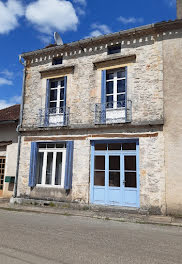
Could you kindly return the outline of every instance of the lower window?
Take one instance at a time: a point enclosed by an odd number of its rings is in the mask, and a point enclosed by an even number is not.
[[[49,186],[58,186],[64,188],[65,169],[66,153],[66,148],[65,144],[59,144],[39,144],[38,150],[37,179],[37,183],[38,185]]]

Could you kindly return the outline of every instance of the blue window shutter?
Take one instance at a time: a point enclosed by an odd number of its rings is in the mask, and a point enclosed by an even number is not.
[[[73,160],[73,154],[74,142],[72,141],[67,141],[66,144],[66,161],[65,172],[65,176],[64,189],[68,190],[72,188],[72,176]]]
[[[102,74],[101,87],[101,124],[105,124],[106,122],[106,70],[102,70]]]
[[[67,125],[67,114],[68,114],[66,110],[66,100],[67,86],[67,76],[65,76],[64,79],[64,103],[63,107],[64,119],[64,124],[62,125]]]
[[[125,121],[126,123],[128,118],[127,117],[127,65],[125,68]]]
[[[46,94],[45,109],[45,121],[44,123],[46,123],[43,125],[48,126],[49,124],[49,110],[50,96],[50,81],[51,80],[47,79],[46,88]]]
[[[36,142],[32,142],[31,145],[30,163],[29,176],[29,184],[28,184],[30,187],[34,187],[36,184],[36,180],[37,164],[38,148],[38,144]]]

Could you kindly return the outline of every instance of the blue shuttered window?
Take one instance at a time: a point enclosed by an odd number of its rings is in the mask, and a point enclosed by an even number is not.
[[[105,124],[106,122],[106,70],[102,70],[101,88],[101,124]]]
[[[64,110],[64,123],[62,124],[67,125],[67,117],[66,104],[66,100],[67,86],[67,76],[65,76],[64,79],[64,106],[63,104]]]
[[[36,184],[36,178],[37,166],[37,162],[38,148],[38,144],[36,142],[32,142],[31,144],[31,148],[30,163],[29,178],[29,187],[34,187]]]
[[[125,122],[127,122],[127,67],[125,67]]]
[[[72,187],[72,175],[73,159],[73,154],[74,142],[72,141],[67,141],[66,144],[66,161],[65,172],[65,176],[64,189],[67,190],[71,189]]]
[[[47,79],[46,88],[46,95],[45,110],[45,121],[44,123],[46,123],[43,125],[48,126],[49,124],[49,109],[50,95],[50,81],[51,80]]]

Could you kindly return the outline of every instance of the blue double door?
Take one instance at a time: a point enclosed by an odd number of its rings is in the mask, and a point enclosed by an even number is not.
[[[93,146],[94,150],[92,151],[91,178],[91,202],[97,204],[113,205],[133,207],[139,207],[139,182],[138,163],[137,146],[135,150],[124,151],[122,150],[111,150],[111,151],[107,148],[105,151],[101,150],[97,151]]]

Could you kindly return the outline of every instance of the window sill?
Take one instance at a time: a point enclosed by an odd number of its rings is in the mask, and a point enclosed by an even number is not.
[[[61,189],[63,190],[65,188],[59,185],[48,185],[36,184],[36,187],[41,188],[48,188]]]

